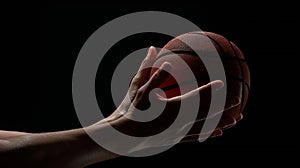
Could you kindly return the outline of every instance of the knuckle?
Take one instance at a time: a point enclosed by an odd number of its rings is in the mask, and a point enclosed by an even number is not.
[[[139,78],[141,78],[141,72],[139,72],[134,76],[133,81],[138,81]]]
[[[138,89],[137,92],[137,96],[139,97],[143,96],[145,91],[144,87],[142,87]]]
[[[142,63],[142,65],[144,65],[149,62],[149,58],[145,58]]]
[[[138,86],[140,82],[138,81],[140,80],[133,80],[131,83],[131,85],[136,86]]]
[[[160,74],[160,72],[158,70],[155,74],[154,72],[153,79],[155,80],[159,78]]]

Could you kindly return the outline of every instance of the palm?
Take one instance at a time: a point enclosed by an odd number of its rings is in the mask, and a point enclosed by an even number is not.
[[[162,131],[170,125],[170,118],[176,118],[176,113],[178,105],[182,101],[188,101],[189,99],[193,99],[193,96],[201,94],[205,96],[205,94],[211,91],[212,86],[217,87],[222,87],[223,83],[220,81],[214,81],[208,84],[183,95],[168,99],[164,99],[160,97],[154,96],[155,103],[162,103],[166,104],[166,108],[160,117],[150,122],[137,122],[131,119],[140,112],[136,109],[146,109],[150,106],[149,97],[150,92],[161,84],[169,75],[164,69],[170,69],[171,65],[168,63],[163,64],[161,68],[151,77],[150,76],[151,67],[157,54],[155,48],[151,47],[146,58],[141,65],[138,72],[133,79],[126,96],[116,111],[106,118],[97,123],[109,122],[121,131],[127,134],[137,136],[146,136],[153,135]],[[188,124],[192,125],[188,133],[181,141],[185,141],[198,140],[202,136],[214,136],[222,134],[222,129],[235,124],[237,120],[241,118],[241,115],[237,118],[230,116],[223,116],[217,128],[201,135],[199,135],[206,117],[207,113],[203,113],[200,108],[196,121],[191,121],[191,123],[185,123],[182,127]],[[238,105],[240,102],[233,102],[232,104],[226,105],[227,110]],[[136,132],[130,132],[131,128],[139,128],[134,131]],[[221,109],[215,112],[215,114],[225,111]]]

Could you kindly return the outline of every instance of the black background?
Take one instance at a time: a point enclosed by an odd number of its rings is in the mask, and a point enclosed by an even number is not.
[[[115,167],[121,164],[125,166],[141,167],[145,165],[152,166],[159,166],[163,163],[175,165],[181,163],[194,166],[221,164],[225,166],[233,166],[243,164],[257,166],[263,163],[268,164],[292,164],[294,153],[300,149],[297,143],[297,115],[299,111],[294,104],[298,100],[290,97],[297,94],[297,73],[296,57],[297,32],[295,26],[297,20],[295,11],[291,5],[279,4],[269,4],[265,5],[249,3],[230,5],[232,4],[204,4],[196,5],[188,2],[162,4],[149,2],[144,4],[94,4],[65,3],[27,4],[11,5],[4,12],[1,63],[1,82],[3,86],[1,90],[1,104],[0,129],[33,132],[43,132],[64,130],[81,127],[73,107],[71,87],[73,66],[80,49],[89,36],[102,25],[111,20],[128,13],[147,10],[163,11],[173,13],[183,17],[198,25],[202,30],[214,32],[221,34],[237,44],[244,54],[248,63],[251,74],[251,87],[249,100],[244,113],[244,119],[233,128],[225,131],[223,136],[209,140],[203,143],[190,143],[180,144],[165,152],[154,156],[142,158],[134,158],[122,157],[104,162],[90,167]],[[121,55],[131,50],[152,45],[162,47],[167,38],[160,41],[149,34],[142,37],[130,38],[128,45],[119,46]]]

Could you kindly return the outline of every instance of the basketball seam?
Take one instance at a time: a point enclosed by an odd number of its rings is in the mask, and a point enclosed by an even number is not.
[[[241,101],[242,105],[240,107],[240,112],[242,112],[243,105],[244,99],[244,95],[245,97],[244,93],[245,87],[245,80],[242,67],[241,62],[238,58],[237,60],[240,68],[242,79],[242,96]],[[190,34],[196,34],[205,35],[210,39],[217,44],[224,55],[226,55],[226,54],[223,48],[219,43],[218,41],[208,35],[198,32],[199,33],[195,32]],[[224,37],[224,40],[225,38],[228,42],[230,46],[234,53],[234,57],[239,58],[234,48],[229,40]]]
[[[154,61],[154,62],[163,57],[166,56],[174,54],[185,54],[193,56],[198,56],[198,54],[197,53],[193,51],[177,50],[176,51],[172,51],[164,53],[158,56]],[[247,61],[242,58],[236,57],[232,57],[224,56],[226,57],[222,57],[226,60],[238,60],[244,62],[245,62]]]
[[[249,90],[250,88],[250,84],[247,82],[242,78],[232,76],[228,76],[228,79],[232,79],[237,80],[241,82],[246,85]]]
[[[241,63],[238,59],[238,65],[239,63],[240,70],[242,77],[243,82],[242,89],[242,96],[241,103],[242,103],[240,107],[240,109],[241,113],[244,105],[245,93],[244,95],[245,87],[245,79]],[[233,51],[235,56],[238,57],[238,56],[235,49],[234,48],[232,44],[229,40],[227,40],[229,43]]]
[[[242,110],[243,106],[245,97],[244,93],[245,89],[245,79],[241,63],[242,62],[238,59],[237,60],[240,68],[242,79],[243,84],[242,87],[242,97],[241,101],[242,105],[240,107],[240,113]],[[222,46],[214,39],[208,35],[206,35],[206,36],[218,45],[222,51],[224,55],[226,55]],[[239,58],[234,48],[229,40],[225,38],[228,42],[234,53],[234,55],[236,58]],[[196,34],[205,35],[205,34],[198,32],[199,33],[195,32],[190,34]],[[247,86],[249,87],[248,84]]]
[[[244,105],[245,95],[245,88],[246,86],[249,91],[250,89],[250,85],[249,83],[245,81],[245,76],[242,64],[242,62],[246,62],[246,60],[238,56],[237,52],[230,41],[224,37],[225,40],[227,40],[230,46],[233,51],[234,56],[233,57],[229,57],[222,46],[217,40],[210,36],[200,32],[191,32],[187,34],[195,34],[202,35],[207,37],[220,48],[220,51],[216,50],[219,52],[223,52],[222,53],[224,57],[221,58],[224,59],[228,64],[228,60],[232,59],[233,60],[237,60],[239,65],[241,74],[241,78],[239,77],[226,76],[226,78],[240,81],[241,83],[242,81],[242,96],[241,101],[240,112],[242,112],[242,109]],[[176,54],[187,54],[193,56],[198,56],[198,54],[197,53],[193,51],[177,50],[178,51],[173,51],[164,53],[158,56],[154,61],[155,62],[159,59],[163,57],[163,56],[167,56],[175,53]],[[163,88],[161,89],[165,91],[170,90],[175,88],[178,87],[178,84],[174,84]],[[182,83],[186,83],[187,81],[182,82]]]

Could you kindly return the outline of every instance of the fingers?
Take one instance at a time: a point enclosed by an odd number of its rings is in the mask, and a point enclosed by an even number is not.
[[[239,121],[243,119],[243,115],[240,113],[236,119],[236,121]]]
[[[219,124],[218,125],[219,128],[226,129],[233,127],[235,124],[236,126],[237,121],[233,116],[229,115],[223,115],[221,119],[220,120]]]
[[[200,87],[189,92],[184,94],[184,95],[174,97],[169,99],[171,101],[181,101],[187,99],[192,98],[196,96],[197,96],[203,92],[208,91],[210,92],[212,88],[217,91],[224,87],[224,83],[220,80],[216,80],[214,81],[213,81],[207,84]]]
[[[158,88],[159,86],[160,85],[168,78],[170,74],[169,73],[171,70],[171,64],[168,62],[164,62],[166,63],[163,63],[159,69],[153,74],[149,80],[143,87],[145,87],[145,90],[147,94],[152,90],[155,88]]]
[[[216,80],[209,83],[191,91],[180,96],[172,97],[167,100],[169,104],[173,106],[176,104],[185,104],[187,108],[188,107],[192,107],[191,108],[192,111],[194,106],[197,110],[198,108],[197,119],[195,120],[200,120],[205,118],[214,116],[217,114],[222,112],[224,106],[218,102],[214,104],[214,105],[211,109],[211,100],[212,92],[217,92],[221,90],[224,86],[224,83],[220,80]],[[199,100],[200,97],[200,100],[199,104],[195,104],[195,100],[197,100],[197,95]],[[200,107],[195,107],[195,105],[199,106]],[[185,109],[188,110],[190,109]]]
[[[225,115],[219,114],[214,117],[210,118],[209,118],[205,120],[199,120],[189,124],[192,125],[192,126],[187,134],[188,135],[196,135],[203,134],[202,129],[205,122],[216,122],[217,117],[221,117],[216,126],[215,130],[219,129],[222,130],[227,129],[236,125],[237,121],[236,119],[229,115]],[[221,115],[223,116],[220,116]]]
[[[238,97],[236,97],[230,100],[226,100],[226,103],[223,111],[227,111],[231,110],[240,105],[241,105],[241,99]],[[239,111],[238,112],[239,114]]]
[[[131,85],[133,85],[137,88],[141,87],[142,86],[147,82],[150,77],[151,67],[157,55],[157,52],[155,47],[151,46],[148,51],[148,53],[146,57],[143,61],[137,73],[133,79],[131,83]]]
[[[224,83],[220,80],[216,80],[200,87],[180,96],[173,97],[168,99],[168,102],[171,103],[175,104],[183,101],[188,102],[191,100],[193,100],[196,96],[200,96],[200,105],[198,109],[198,113],[197,120],[214,117],[216,115],[224,112],[225,113],[231,114],[235,116],[240,114],[239,108],[238,108],[241,103],[241,101],[239,97],[230,100],[226,100],[225,105],[220,101],[216,101],[214,105],[212,107],[211,102],[213,91],[216,96],[216,97],[220,96],[223,92],[219,92],[224,88]]]
[[[180,143],[187,142],[196,141],[203,140],[207,138],[212,138],[217,137],[223,135],[223,131],[220,129],[218,128],[211,133],[198,134],[188,135],[183,138],[180,142]]]
[[[149,108],[151,104],[150,100],[154,100],[152,101],[158,100],[156,96],[158,95],[154,94],[150,94],[151,91],[156,88],[161,84],[168,78],[169,74],[168,72],[171,70],[171,66],[170,63],[166,62],[161,65],[161,66],[151,77],[146,84],[145,83],[142,87],[138,88],[136,96],[135,95],[134,107],[140,109],[140,110],[144,110]],[[161,101],[157,101],[158,104]]]
[[[157,55],[157,52],[155,47],[151,46],[149,49],[146,57],[143,61],[138,71],[140,71],[146,68],[151,67],[151,66],[153,63]]]
[[[191,99],[200,94],[201,100],[198,114],[197,121],[189,124],[192,126],[187,135],[183,141],[198,140],[200,134],[201,135],[200,139],[204,139],[208,137],[213,137],[222,135],[223,132],[222,129],[227,129],[235,125],[238,120],[242,119],[242,115],[239,110],[240,100],[238,99],[234,99],[225,105],[221,106],[214,111],[216,111],[213,115],[207,116],[207,111],[209,110],[210,102],[207,96],[210,96],[211,91],[217,91],[225,87],[222,81],[217,80],[196,89],[183,95],[175,97],[168,99],[168,102],[172,102],[185,101]],[[201,132],[205,122],[217,122],[215,130],[212,130],[205,133]]]
[[[218,128],[211,134],[211,136],[209,137],[214,138],[212,137],[217,137],[223,135],[223,133],[222,129]]]

